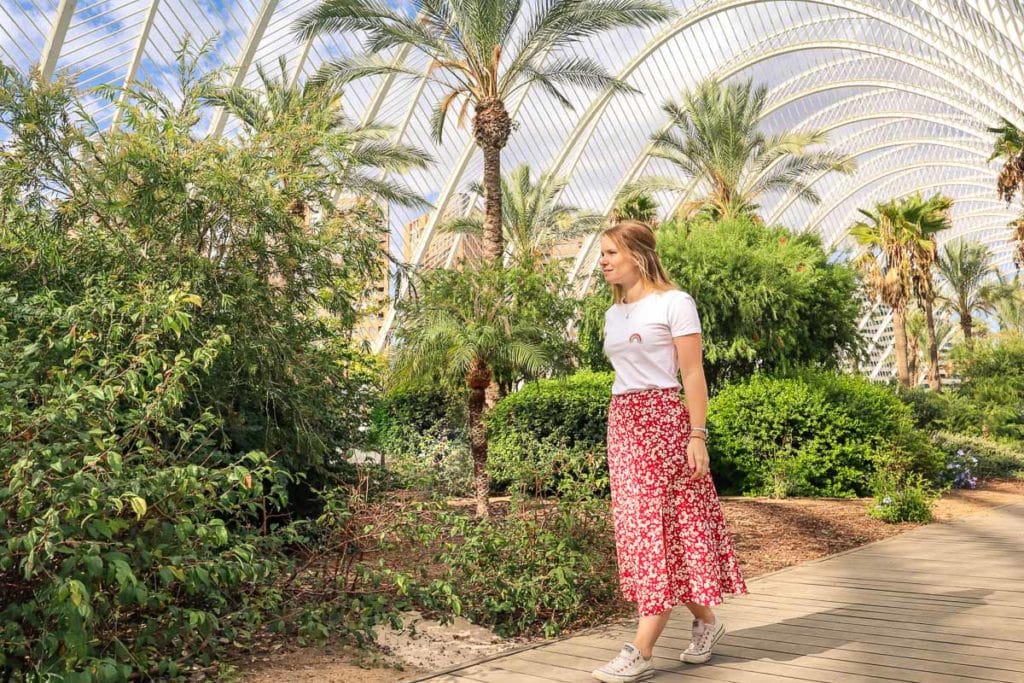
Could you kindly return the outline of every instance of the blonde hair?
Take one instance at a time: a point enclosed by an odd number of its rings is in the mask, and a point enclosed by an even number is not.
[[[633,258],[645,286],[656,291],[666,291],[678,288],[669,278],[657,254],[655,236],[651,227],[644,222],[633,220],[621,220],[603,232],[601,237],[607,237],[622,251]],[[622,303],[626,294],[622,285],[612,284],[613,297],[614,303]]]

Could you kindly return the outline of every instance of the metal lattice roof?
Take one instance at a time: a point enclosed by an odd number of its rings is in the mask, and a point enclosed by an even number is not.
[[[608,69],[643,92],[638,95],[610,95],[568,89],[575,111],[567,111],[540,89],[524,89],[507,105],[519,124],[502,159],[506,170],[520,163],[570,178],[562,200],[580,207],[610,212],[617,189],[643,175],[667,171],[663,161],[646,158],[650,134],[667,124],[660,105],[710,76],[723,80],[751,78],[771,89],[762,125],[766,131],[819,128],[828,131],[830,147],[855,157],[859,166],[854,175],[822,174],[813,185],[824,201],[817,207],[777,193],[762,203],[765,218],[797,230],[819,231],[826,245],[848,247],[845,231],[861,206],[917,191],[946,193],[955,199],[954,226],[942,240],[965,238],[989,245],[998,269],[1013,268],[1008,223],[1018,215],[995,195],[999,161],[989,162],[993,136],[985,131],[1002,117],[1024,128],[1024,4],[1016,0],[674,0],[679,16],[656,28],[624,30],[579,45],[579,50],[601,60]],[[334,35],[300,43],[294,36],[294,20],[317,2],[308,0],[0,0],[0,59],[23,69],[39,63],[46,77],[65,67],[79,74],[81,86],[146,79],[168,89],[174,89],[174,51],[186,33],[198,39],[216,38],[215,62],[237,68],[235,81],[256,87],[253,64],[287,56],[297,79],[314,71],[326,60],[361,52],[359,35]],[[392,249],[421,263],[428,253],[439,217],[471,206],[459,199],[470,179],[479,177],[482,162],[468,130],[450,127],[441,146],[429,137],[429,116],[439,88],[425,79],[395,77],[359,80],[346,91],[346,106],[352,116],[396,126],[396,138],[433,153],[436,164],[405,176],[407,184],[437,206],[427,219],[410,209],[391,207]],[[588,240],[576,258],[574,272],[586,281],[594,266],[593,240]],[[115,124],[115,106],[97,100],[90,102],[99,120]],[[218,112],[208,123],[211,134],[232,134],[231,122]],[[389,56],[423,70],[422,58],[401,49]],[[654,198],[670,212],[683,199],[665,194]],[[416,235],[401,228],[420,218]]]

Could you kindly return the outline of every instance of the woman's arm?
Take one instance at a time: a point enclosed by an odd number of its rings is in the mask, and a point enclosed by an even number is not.
[[[703,369],[701,335],[697,333],[673,338],[687,407],[690,417],[691,427],[705,427],[708,399],[707,387]],[[693,478],[697,479],[706,475],[709,470],[709,459],[704,438],[707,432],[695,431],[691,435],[687,450],[689,464],[694,471]]]

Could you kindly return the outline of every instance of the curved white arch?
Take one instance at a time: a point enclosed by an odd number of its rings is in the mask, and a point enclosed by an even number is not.
[[[960,168],[971,171],[978,171],[978,166],[954,160],[935,160],[931,161],[918,162],[898,168],[890,168],[875,174],[864,180],[842,195],[826,210],[818,212],[818,217],[812,220],[803,231],[807,232],[814,231],[825,219],[845,202],[861,191],[883,179],[921,169],[938,167],[951,168]],[[941,185],[958,184],[969,184],[958,179],[942,181]],[[969,179],[975,181],[978,179]]]

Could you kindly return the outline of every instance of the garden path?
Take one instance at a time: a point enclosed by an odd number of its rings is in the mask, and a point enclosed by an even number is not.
[[[905,681],[927,683],[1024,682],[1024,504],[1011,504],[944,523],[928,525],[857,549],[794,566],[748,581],[750,594],[736,597],[716,609],[729,627],[710,663],[697,666],[682,664],[676,657],[689,641],[689,613],[677,607],[655,650],[655,682],[720,681],[731,683]],[[636,622],[623,621],[542,643],[418,679],[435,683],[583,683],[591,680],[589,672],[614,657],[624,642],[632,641]]]

